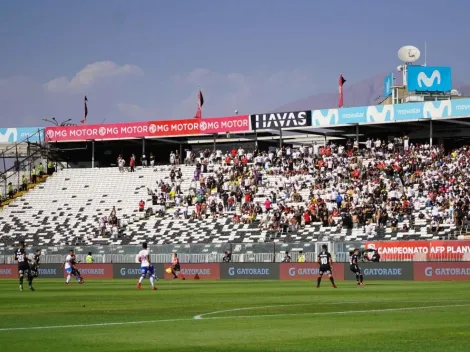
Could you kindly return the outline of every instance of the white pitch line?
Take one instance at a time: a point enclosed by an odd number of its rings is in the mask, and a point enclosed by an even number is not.
[[[0,332],[21,331],[26,331],[52,329],[82,328],[93,327],[119,326],[122,325],[139,325],[153,323],[160,323],[201,320],[205,321],[223,319],[246,318],[267,318],[289,316],[299,316],[342,315],[364,313],[403,311],[426,309],[445,308],[466,307],[470,306],[470,304],[461,304],[457,305],[447,305],[427,306],[400,308],[378,309],[349,311],[329,312],[303,313],[294,313],[262,315],[234,316],[213,317],[203,318],[196,318],[197,316],[190,318],[169,319],[141,321],[121,322],[98,323],[86,324],[65,325],[47,326],[26,327],[4,328],[0,328]],[[237,309],[223,311],[226,312],[241,310],[245,308],[237,308]],[[251,309],[261,308],[259,307],[251,307]],[[279,306],[271,306],[274,307],[281,307]],[[345,302],[346,305],[349,302]],[[210,312],[214,314],[216,312]]]

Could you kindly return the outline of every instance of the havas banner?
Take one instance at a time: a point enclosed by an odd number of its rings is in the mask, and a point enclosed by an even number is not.
[[[288,112],[276,113],[262,114],[250,115],[251,127],[252,130],[267,129],[285,129],[306,128],[312,126],[312,118],[311,111],[297,111],[295,112]]]

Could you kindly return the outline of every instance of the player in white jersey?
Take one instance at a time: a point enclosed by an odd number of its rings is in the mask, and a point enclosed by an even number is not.
[[[74,267],[75,263],[75,255],[73,250],[69,250],[69,254],[66,257],[64,262],[63,267],[67,273],[66,284],[69,284],[72,275],[74,275],[76,279],[80,284],[84,283],[83,279],[80,275],[80,272]]]
[[[138,256],[138,260],[141,264],[141,277],[139,278],[139,282],[137,283],[137,287],[140,291],[142,282],[148,274],[149,278],[151,284],[152,290],[157,290],[156,286],[155,285],[155,279],[156,279],[154,267],[155,266],[151,265],[150,259],[149,252],[147,248],[147,243],[143,243],[142,245],[142,249],[139,253]]]

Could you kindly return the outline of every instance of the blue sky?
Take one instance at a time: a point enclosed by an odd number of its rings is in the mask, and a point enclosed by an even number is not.
[[[235,109],[242,113],[264,112],[295,100],[319,93],[336,91],[338,75],[342,73],[350,83],[381,73],[394,70],[399,63],[395,53],[401,45],[411,44],[424,49],[424,41],[428,42],[428,65],[451,65],[457,77],[464,81],[470,75],[467,20],[470,4],[467,0],[455,0],[447,6],[440,1],[386,1],[246,0],[233,1],[225,0],[172,1],[148,0],[83,0],[79,1],[41,0],[1,0],[0,5],[0,127],[40,126],[45,124],[41,119],[54,116],[59,120],[73,119],[77,123],[82,118],[84,93],[89,99],[89,123],[191,118],[196,110],[198,85],[203,88],[206,101],[202,116],[217,116],[232,115]]]

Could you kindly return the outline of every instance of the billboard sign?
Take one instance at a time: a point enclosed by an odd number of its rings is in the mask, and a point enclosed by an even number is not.
[[[142,266],[138,263],[131,263],[127,264],[113,264],[113,277],[117,279],[135,279],[141,276],[140,266]],[[163,278],[164,271],[163,268],[163,264],[153,264],[155,268],[155,273],[158,278]]]
[[[316,263],[280,263],[280,280],[314,280],[318,277],[319,271],[319,265]],[[344,280],[344,265],[341,263],[333,263],[333,275],[336,280],[340,281]]]
[[[1,265],[0,263],[0,279],[14,279],[18,278],[18,270],[17,265],[11,264],[7,264]]]
[[[367,108],[368,107],[365,106],[361,107],[355,107],[338,109],[339,113],[338,122],[338,124],[342,125],[349,124],[362,124],[367,122],[367,117],[366,119],[367,112]]]
[[[63,274],[62,264],[41,264],[39,268],[38,269],[38,277],[41,278],[64,278],[64,272]]]
[[[392,95],[393,85],[393,73],[391,73],[384,78],[383,97],[386,98]]]
[[[395,261],[396,260],[400,261],[404,260],[413,261],[438,260],[462,260],[464,255],[470,252],[470,241],[382,241],[373,241],[369,242],[366,242],[366,249],[376,249],[381,256],[381,260]]]
[[[470,99],[457,99],[455,100],[451,100],[451,115],[457,117],[469,117],[470,115]]]
[[[279,263],[231,263],[227,264],[223,263],[220,266],[220,279],[269,279],[274,280],[279,279]]]
[[[414,264],[414,280],[419,281],[436,281],[465,280],[467,281],[470,280],[470,262],[419,262]]]
[[[220,264],[191,264],[181,263],[181,272],[187,280],[197,279],[197,277],[202,280],[220,280]],[[164,278],[169,280],[173,279],[173,275],[166,272],[166,270],[172,266],[169,264],[165,264],[163,268],[164,268]]]
[[[4,144],[9,143],[15,143],[23,141],[27,139],[31,142],[39,142],[44,140],[44,135],[43,128],[37,127],[33,127],[29,128],[0,128],[0,143]]]
[[[450,67],[424,66],[407,66],[407,79],[408,91],[413,92],[450,92],[452,88],[452,75]]]
[[[329,109],[313,110],[312,113],[312,125],[315,127],[322,127],[335,126],[339,124],[339,109],[335,108],[337,109]]]
[[[77,264],[77,268],[80,272],[82,277],[86,280],[87,279],[113,279],[113,264]],[[66,275],[65,271],[63,275]]]
[[[386,262],[372,263],[366,262],[364,263],[360,263],[359,267],[360,267],[364,275],[364,280],[413,280],[413,263],[407,262]],[[349,269],[349,264],[345,264],[346,267],[344,276],[346,280],[355,280],[356,278],[355,274]]]
[[[233,116],[217,118],[196,119],[156,121],[110,124],[55,127],[46,127],[46,141],[72,141],[95,140],[108,140],[117,139],[153,137],[165,137],[189,135],[211,134],[231,132],[241,132],[250,130],[248,114],[247,115]]]
[[[294,112],[286,112],[278,113],[260,114],[250,115],[251,127],[252,130],[269,129],[273,129],[277,130],[281,129],[285,129],[306,128],[311,127],[312,123],[311,111],[298,111]]]

